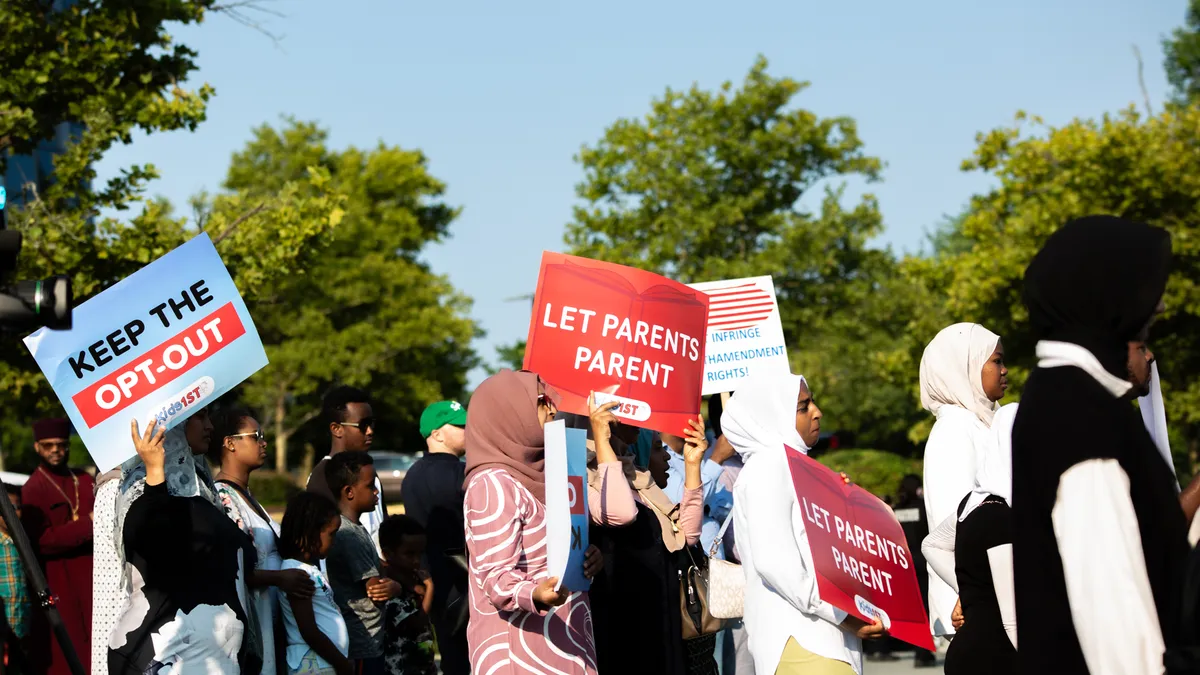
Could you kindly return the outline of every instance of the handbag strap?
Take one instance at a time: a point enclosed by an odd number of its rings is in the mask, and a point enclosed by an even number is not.
[[[711,546],[708,554],[710,558],[715,558],[718,547],[722,541],[727,529],[732,522],[733,508],[730,508],[730,510],[723,522]]]

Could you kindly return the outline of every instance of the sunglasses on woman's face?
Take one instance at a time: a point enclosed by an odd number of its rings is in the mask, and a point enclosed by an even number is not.
[[[265,442],[266,438],[261,429],[256,431],[229,435],[230,438],[239,438],[248,437],[259,443]]]
[[[353,423],[347,422],[341,423],[342,426],[356,428],[360,430],[360,432],[364,433],[368,430],[376,428],[376,419],[372,417],[367,417]]]

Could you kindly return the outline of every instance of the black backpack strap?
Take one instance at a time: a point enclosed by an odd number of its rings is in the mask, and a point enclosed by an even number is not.
[[[961,519],[962,516],[968,502],[973,492],[970,492],[962,499],[957,509],[956,516]]]

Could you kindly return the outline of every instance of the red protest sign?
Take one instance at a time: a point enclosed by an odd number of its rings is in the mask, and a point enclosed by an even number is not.
[[[586,414],[589,391],[607,395],[599,398],[622,402],[615,414],[631,424],[678,435],[700,411],[708,298],[704,293],[645,270],[544,251],[526,348],[524,368],[536,372],[563,395],[558,407],[567,412]]]
[[[918,647],[934,650],[923,598],[918,584],[911,553],[907,547],[901,527],[893,514],[881,500],[857,485],[845,485],[840,475],[792,448],[785,446],[794,488],[803,514],[821,599],[836,607],[867,621],[880,616],[891,635]]]

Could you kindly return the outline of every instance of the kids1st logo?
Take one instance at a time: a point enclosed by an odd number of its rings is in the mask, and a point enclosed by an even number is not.
[[[205,400],[210,398],[215,389],[215,381],[210,377],[204,376],[184,389],[152,408],[146,420],[156,419],[160,427],[167,427],[184,412],[204,405]]]

